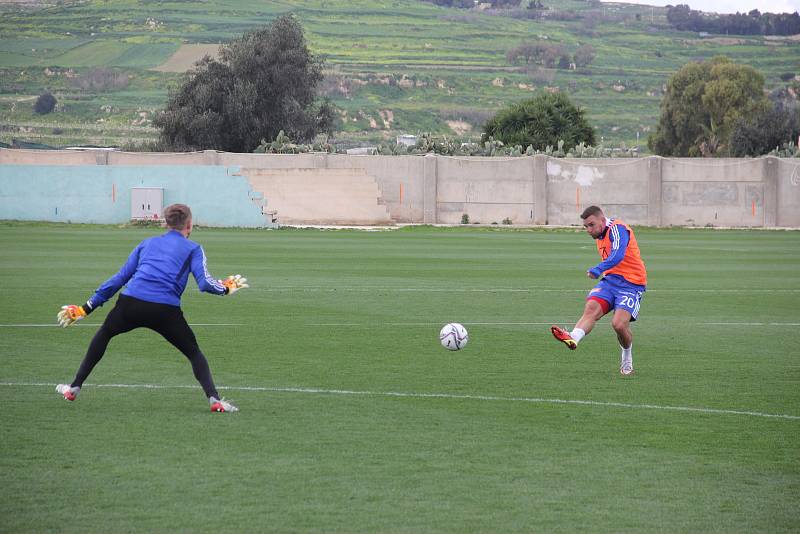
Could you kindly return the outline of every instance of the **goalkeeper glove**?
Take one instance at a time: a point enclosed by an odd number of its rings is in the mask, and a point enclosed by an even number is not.
[[[238,274],[236,275],[232,275],[223,280],[220,281],[225,288],[225,294],[232,294],[240,289],[245,288],[249,288],[249,285],[246,283],[247,279]]]
[[[82,319],[87,315],[87,312],[83,306],[73,305],[63,305],[61,310],[57,315],[58,322],[61,327],[65,328]]]

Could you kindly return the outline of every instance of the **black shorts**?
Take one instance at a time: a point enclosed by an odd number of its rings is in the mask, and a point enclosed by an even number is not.
[[[142,327],[148,328],[157,332],[184,354],[189,355],[198,350],[198,345],[194,334],[185,319],[181,307],[145,301],[124,294],[120,294],[115,306],[107,316],[102,326],[111,337]]]

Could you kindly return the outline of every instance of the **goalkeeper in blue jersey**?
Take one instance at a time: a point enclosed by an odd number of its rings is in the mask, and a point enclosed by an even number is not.
[[[247,279],[235,274],[222,281],[214,279],[207,270],[205,253],[200,245],[188,239],[192,229],[192,217],[190,208],[182,204],[173,204],[164,209],[164,215],[168,229],[165,234],[143,240],[133,251],[119,272],[103,283],[84,305],[65,305],[56,317],[62,327],[70,326],[102,305],[124,286],[115,305],[92,340],[72,384],[59,384],[56,389],[67,400],[75,400],[85,380],[103,356],[110,340],[115,336],[143,326],[159,333],[189,359],[195,377],[200,383],[214,412],[237,412],[238,408],[218,395],[207,361],[182,313],[179,302],[188,282],[189,271],[193,275],[201,291],[219,295],[228,295],[248,286]]]

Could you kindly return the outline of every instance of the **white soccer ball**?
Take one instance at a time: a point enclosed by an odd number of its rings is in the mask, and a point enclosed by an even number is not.
[[[464,326],[458,323],[448,323],[440,330],[440,343],[447,349],[453,351],[462,349],[468,342],[468,333]]]

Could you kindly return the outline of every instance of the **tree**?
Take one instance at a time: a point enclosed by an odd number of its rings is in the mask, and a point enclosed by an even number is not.
[[[574,57],[575,63],[577,67],[584,67],[589,65],[594,60],[595,56],[595,49],[590,45],[586,44],[579,47],[576,51]]]
[[[323,78],[323,63],[308,50],[301,25],[293,16],[282,16],[263,28],[246,33],[240,38],[220,47],[220,60],[205,57],[187,74],[183,84],[170,98],[166,108],[153,122],[161,131],[161,138],[165,146],[181,151],[188,150],[213,149],[235,152],[252,152],[263,140],[272,141],[282,129],[291,137],[300,141],[310,140],[319,133],[332,131],[335,116],[333,108],[327,101],[317,102],[316,88]]]
[[[118,90],[127,87],[130,81],[130,77],[125,73],[102,67],[96,67],[83,74],[70,79],[71,84],[83,90],[94,90],[98,91],[113,90]]]
[[[552,45],[550,46],[546,46],[543,52],[542,56],[542,60],[545,67],[549,68],[553,68],[557,63],[559,57],[565,53],[563,47],[559,45]]]
[[[734,63],[725,57],[717,57],[709,62],[694,62],[685,65],[668,80],[666,93],[661,103],[661,114],[656,131],[648,138],[648,145],[651,151],[661,156],[675,156],[722,155],[727,154],[732,128],[737,119],[741,117],[747,120],[767,107],[767,100],[763,93],[764,77],[751,67]]]
[[[49,92],[46,92],[38,97],[34,105],[34,109],[35,113],[40,114],[47,114],[52,112],[55,108],[57,101],[55,97]]]
[[[678,30],[705,32],[721,34],[756,35],[791,35],[800,33],[800,16],[797,12],[791,13],[762,13],[755,8],[746,14],[740,13],[721,15],[708,14],[698,10],[693,10],[686,4],[668,7],[667,14],[667,21]]]
[[[730,154],[737,157],[764,155],[790,142],[796,142],[800,133],[800,109],[795,105],[785,105],[781,102],[775,102],[772,106],[748,120],[740,118],[735,123],[730,141]]]
[[[519,58],[523,58],[525,60],[525,64],[536,63],[540,62],[547,47],[546,45],[539,43],[526,43],[511,49],[506,53],[506,57],[509,63],[516,64]]]
[[[594,131],[585,117],[585,111],[576,107],[567,96],[561,93],[552,94],[546,93],[513,105],[500,111],[484,125],[483,141],[493,137],[507,145],[531,146],[536,150],[545,150],[547,146],[556,146],[560,140],[564,141],[565,146],[570,147],[583,143],[591,145],[595,143]]]

